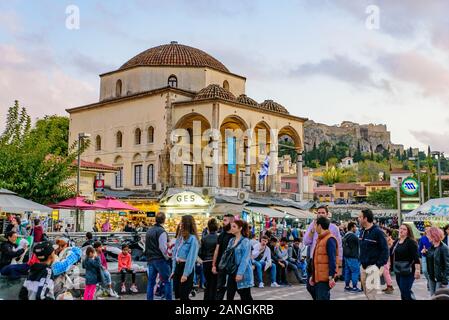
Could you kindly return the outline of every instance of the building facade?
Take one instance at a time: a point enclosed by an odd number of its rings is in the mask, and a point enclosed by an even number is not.
[[[162,191],[168,188],[212,187],[237,189],[255,192],[281,192],[281,181],[278,166],[278,140],[288,138],[298,154],[298,175],[302,174],[303,124],[307,119],[292,115],[280,104],[268,99],[260,103],[245,95],[246,78],[230,72],[221,62],[201,50],[173,42],[143,51],[127,62],[117,70],[101,75],[100,96],[98,102],[66,110],[70,115],[70,144],[77,140],[79,132],[91,133],[91,144],[82,156],[85,161],[110,164],[119,170],[114,177],[105,176],[105,186],[115,190],[145,190]],[[263,165],[269,163],[269,175],[260,180]]]

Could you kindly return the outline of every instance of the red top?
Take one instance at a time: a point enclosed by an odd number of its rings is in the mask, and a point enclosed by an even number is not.
[[[102,251],[100,255],[100,259],[101,263],[105,270],[109,269],[108,268],[107,262],[104,252]]]
[[[131,255],[128,252],[126,255],[122,253],[121,252],[118,256],[118,269],[119,273],[122,269],[131,269],[132,265]]]
[[[43,227],[39,225],[37,226],[35,226],[34,229],[33,233],[34,235],[34,241],[35,243],[40,242],[42,241],[43,235]]]
[[[36,263],[40,263],[40,262],[36,255],[34,254],[33,253],[30,260],[29,258],[29,261],[27,263],[30,267]]]

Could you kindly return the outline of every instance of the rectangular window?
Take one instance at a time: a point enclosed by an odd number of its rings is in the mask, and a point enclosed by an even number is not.
[[[154,184],[154,168],[153,164],[149,164],[151,165],[148,165],[147,172],[147,184],[150,185]]]
[[[142,165],[135,165],[134,168],[134,185],[137,186],[142,186]]]
[[[184,176],[183,174],[184,181],[184,185],[191,186],[193,185],[193,165],[189,165],[185,164],[184,167]]]
[[[123,186],[123,169],[124,168],[120,167],[118,172],[115,173],[115,187],[118,188],[122,188]]]
[[[245,186],[245,171],[240,171],[240,188],[244,188]]]
[[[211,187],[213,182],[212,180],[213,178],[213,168],[211,167],[206,167],[206,187]]]
[[[265,178],[261,179],[258,179],[257,188],[258,191],[265,191]],[[261,173],[258,173],[258,177],[259,175]]]
[[[344,192],[340,192],[340,197],[343,198],[344,196]]]
[[[290,190],[291,188],[291,183],[289,182],[285,182],[285,188],[286,190]]]

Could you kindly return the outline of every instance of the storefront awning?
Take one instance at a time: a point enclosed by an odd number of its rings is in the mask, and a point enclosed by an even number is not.
[[[312,213],[308,211],[298,209],[290,207],[284,207],[274,206],[272,208],[285,214],[288,214],[296,218],[303,219],[314,219],[315,217],[316,216]]]
[[[210,214],[213,215],[221,215],[228,214],[239,215],[242,213],[244,205],[243,204],[223,203],[216,203],[214,207],[211,209]]]
[[[244,207],[244,209],[245,211],[253,213],[262,215],[267,216],[270,218],[286,218],[284,217],[289,216],[291,215],[285,214],[277,210],[275,210],[269,207],[258,207],[246,206],[248,207]]]

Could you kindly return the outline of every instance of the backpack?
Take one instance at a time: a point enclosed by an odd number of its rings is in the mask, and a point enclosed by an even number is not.
[[[344,257],[352,255],[351,254],[352,249],[351,251],[350,245],[348,240],[351,235],[350,233],[347,233],[342,239],[343,255]]]
[[[218,266],[220,271],[222,271],[226,274],[231,275],[237,272],[238,266],[235,260],[235,248],[240,245],[243,239],[243,237],[242,237],[236,246],[232,246],[226,249],[220,261]]]

